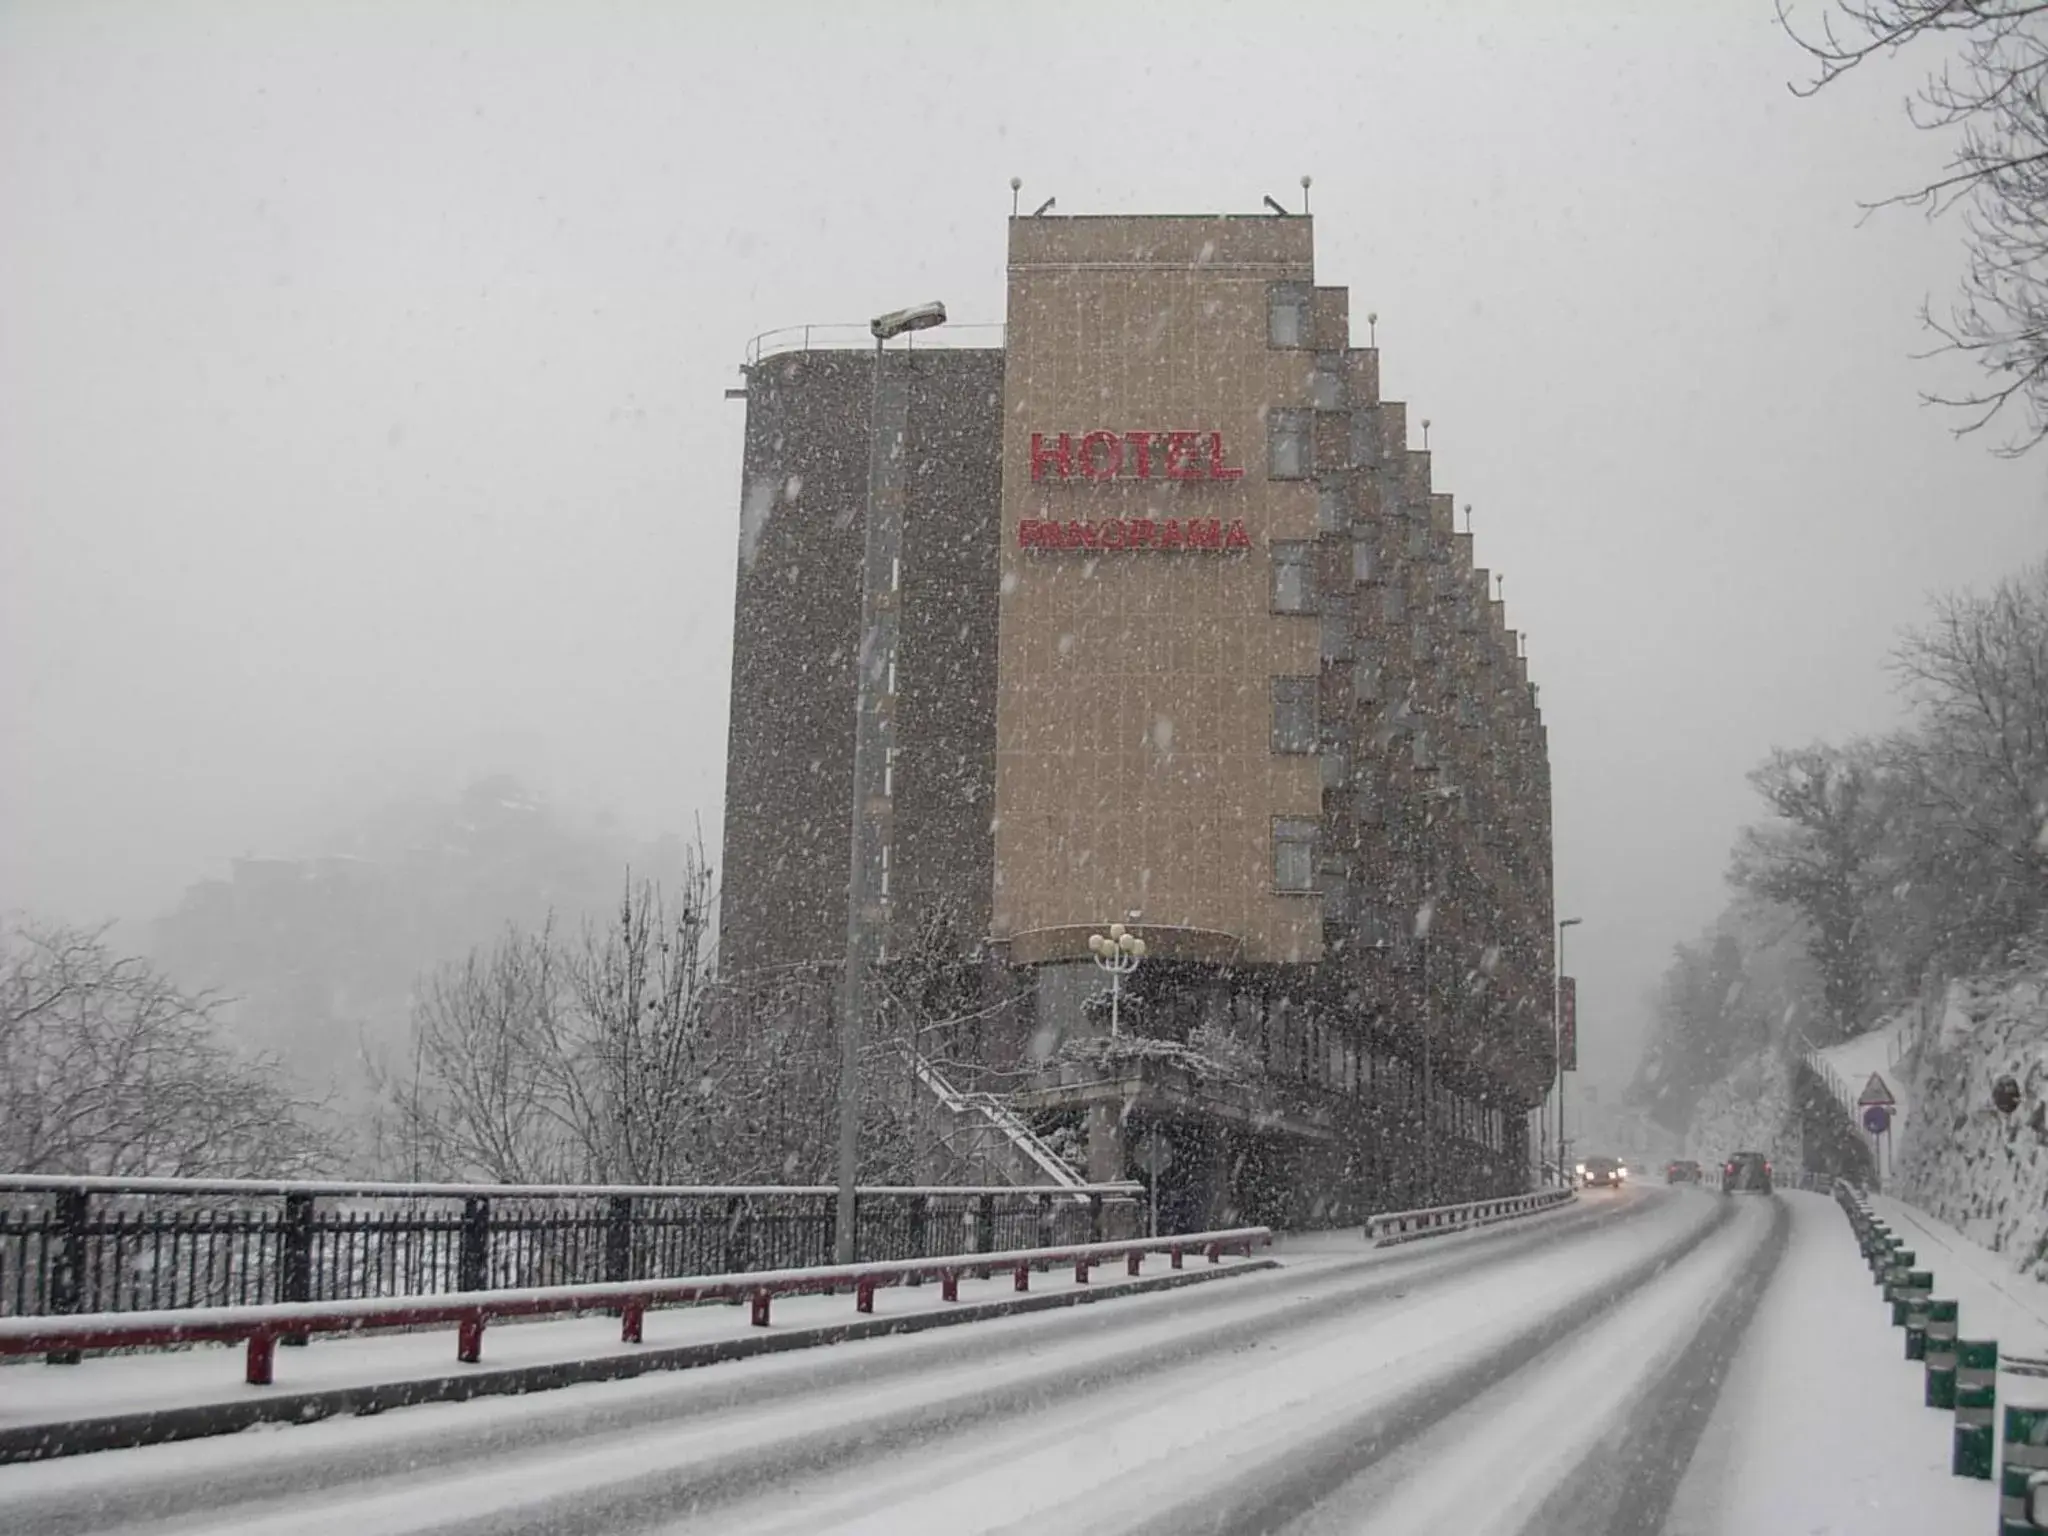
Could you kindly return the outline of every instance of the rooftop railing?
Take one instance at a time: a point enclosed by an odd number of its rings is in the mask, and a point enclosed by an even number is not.
[[[752,337],[746,345],[745,364],[750,368],[770,356],[780,353],[827,349],[840,350],[871,348],[875,341],[866,323],[858,322],[805,324],[768,331]],[[1000,323],[951,323],[919,332],[907,332],[885,345],[892,351],[995,349],[1003,347],[1005,327]]]

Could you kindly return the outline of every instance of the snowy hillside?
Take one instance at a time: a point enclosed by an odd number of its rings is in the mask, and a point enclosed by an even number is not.
[[[2048,944],[2036,943],[1998,971],[1949,983],[1939,1015],[1930,1008],[1898,1070],[1915,1111],[1902,1125],[1890,1192],[1941,1219],[2035,1278],[2048,1279]],[[2008,1074],[2021,1085],[2021,1106],[2012,1116],[2002,1116],[1992,1106],[1992,1085]]]
[[[1784,1058],[1775,1050],[1767,1050],[1740,1063],[1704,1094],[1686,1135],[1687,1156],[1711,1165],[1739,1150],[1755,1150],[1790,1168],[1799,1147],[1789,1072]]]

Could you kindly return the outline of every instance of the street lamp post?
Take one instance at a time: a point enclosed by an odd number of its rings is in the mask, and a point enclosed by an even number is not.
[[[1113,923],[1106,934],[1092,934],[1087,943],[1097,966],[1108,973],[1111,979],[1111,1034],[1113,1038],[1120,1034],[1120,992],[1122,979],[1135,972],[1145,957],[1146,947],[1143,939],[1128,931],[1123,923]]]
[[[1422,1021],[1424,1205],[1436,1204],[1435,1148],[1436,1130],[1433,1075],[1433,1003],[1431,981],[1431,937],[1435,922],[1436,890],[1433,831],[1438,819],[1437,806],[1461,798],[1461,786],[1432,786],[1427,792],[1423,838],[1424,914],[1419,925]]]
[[[888,897],[887,850],[893,732],[891,708],[897,628],[897,590],[902,545],[903,469],[901,458],[907,398],[902,385],[893,396],[885,387],[884,346],[893,337],[945,323],[945,306],[936,302],[876,317],[869,327],[875,339],[868,480],[865,514],[860,643],[854,657],[857,687],[845,965],[841,988],[839,1113],[834,1245],[837,1263],[852,1263],[856,1255],[856,1200],[860,1122],[860,1052],[868,1005],[869,968],[883,957]]]
[[[1565,1128],[1565,1075],[1562,1027],[1562,1004],[1565,940],[1566,930],[1583,922],[1582,918],[1561,918],[1557,924],[1556,960],[1553,987],[1553,1028],[1557,1083],[1557,1162],[1560,1185],[1567,1184]]]

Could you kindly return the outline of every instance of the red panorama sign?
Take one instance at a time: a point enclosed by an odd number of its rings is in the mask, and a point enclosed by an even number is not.
[[[1120,479],[1198,481],[1237,481],[1245,476],[1243,467],[1226,465],[1221,432],[1092,430],[1084,433],[1032,434],[1030,444],[1031,480],[1083,478],[1096,481]]]
[[[1214,551],[1249,549],[1252,542],[1242,520],[1234,519],[1226,523],[1216,518],[1167,519],[1131,518],[1098,521],[1022,519],[1018,525],[1018,547],[1024,549],[1115,551],[1119,550]]]

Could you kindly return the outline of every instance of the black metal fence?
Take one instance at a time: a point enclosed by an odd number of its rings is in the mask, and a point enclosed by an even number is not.
[[[829,1187],[677,1188],[465,1186],[0,1178],[0,1315],[41,1315],[424,1294],[804,1267],[831,1263],[835,1252],[835,1192]],[[1046,1246],[1137,1235],[1141,1217],[1134,1185],[1084,1189],[863,1188],[856,1196],[856,1258],[868,1261]]]

